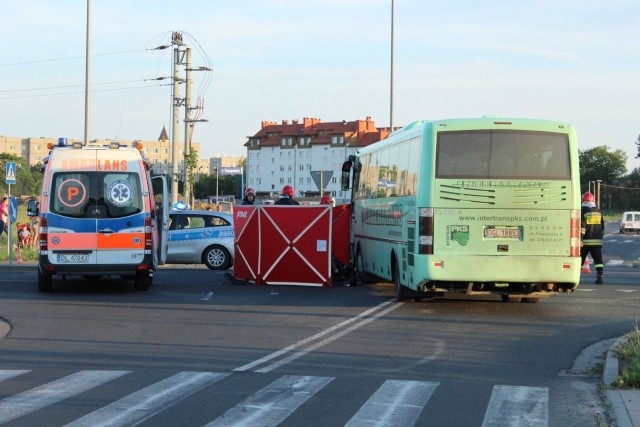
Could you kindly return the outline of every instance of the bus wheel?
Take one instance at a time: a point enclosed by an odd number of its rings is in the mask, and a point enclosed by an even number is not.
[[[539,298],[529,297],[525,298],[522,298],[522,303],[537,303],[539,302]]]
[[[52,275],[48,274],[41,273],[39,269],[38,270],[38,291],[43,292],[49,292],[53,290]]]
[[[149,273],[137,273],[134,280],[134,289],[138,291],[148,291],[152,283],[152,276],[149,275]]]
[[[396,301],[403,302],[406,298],[405,291],[405,287],[401,285],[400,280],[399,268],[397,263],[395,263],[394,268],[394,272],[393,277],[395,288],[396,297]]]
[[[362,253],[359,247],[356,252],[355,263],[352,279],[351,277],[351,286],[361,286],[364,282],[364,266],[362,257]]]
[[[503,302],[514,303],[519,303],[521,300],[521,298],[517,296],[514,296],[506,294],[501,294],[501,298]]]

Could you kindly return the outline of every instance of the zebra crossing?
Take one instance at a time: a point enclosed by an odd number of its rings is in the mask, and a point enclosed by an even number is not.
[[[209,387],[220,387],[224,392],[229,385],[222,385],[222,380],[232,380],[237,373],[184,371],[143,387],[137,391],[111,402],[104,402],[104,406],[85,414],[78,414],[75,420],[68,422],[65,426],[132,426],[147,420],[164,411],[170,411],[172,406]],[[334,377],[283,375],[253,393],[220,415],[214,415],[205,426],[276,426],[283,422],[310,399],[323,399],[317,394],[335,381]],[[410,426],[418,424],[420,415],[441,384],[436,382],[389,379],[382,380],[380,385],[350,418],[346,425],[350,427],[371,426]],[[134,372],[121,370],[82,370],[0,400],[0,425],[38,411],[44,410],[102,385],[116,381]],[[518,386],[494,385],[482,424],[483,427],[505,426],[549,426],[549,393],[547,388]],[[0,370],[0,396],[4,395],[2,382],[19,380],[20,376],[33,372],[29,370]]]

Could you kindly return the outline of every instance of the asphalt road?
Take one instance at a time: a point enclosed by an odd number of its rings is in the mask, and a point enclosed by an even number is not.
[[[607,268],[605,286],[591,285],[596,273],[587,274],[577,293],[549,298],[537,304],[507,304],[494,297],[450,297],[430,302],[394,302],[392,285],[383,283],[354,287],[315,288],[232,285],[220,273],[202,269],[164,269],[158,272],[150,292],[135,292],[131,283],[107,280],[94,283],[83,280],[56,281],[55,293],[37,293],[35,272],[4,272],[0,277],[0,317],[11,325],[10,333],[0,341],[0,423],[18,426],[97,425],[106,420],[114,425],[182,426],[223,425],[288,425],[293,426],[366,425],[372,418],[388,419],[390,425],[466,426],[521,425],[594,425],[594,413],[606,410],[598,392],[598,372],[577,372],[571,368],[579,352],[593,344],[631,331],[640,311],[640,272],[611,250],[604,254],[616,264]],[[615,244],[637,245],[640,240],[629,242]],[[631,249],[621,249],[621,254],[632,254]]]

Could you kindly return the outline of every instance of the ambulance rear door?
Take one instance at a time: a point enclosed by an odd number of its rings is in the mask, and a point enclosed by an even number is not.
[[[95,150],[65,150],[54,154],[48,167],[51,172],[51,184],[43,202],[48,203],[48,211],[46,215],[47,226],[48,262],[54,265],[59,265],[67,270],[76,268],[81,271],[92,270],[98,261],[96,252],[97,244],[97,223],[95,213],[97,209],[95,195],[95,169],[96,165]]]
[[[145,260],[145,221],[149,214],[149,202],[144,198],[149,188],[144,188],[142,176],[145,172],[139,153],[135,150],[117,149],[96,150],[96,169],[94,182],[96,193],[96,206],[94,210],[97,234],[97,264],[108,266],[119,266],[125,269],[129,266],[135,271],[135,265],[145,262],[151,264],[152,255]]]

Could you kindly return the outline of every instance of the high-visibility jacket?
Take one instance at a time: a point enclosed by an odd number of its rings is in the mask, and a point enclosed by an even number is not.
[[[595,207],[591,207],[583,205],[581,209],[581,233],[582,241],[584,246],[601,246],[604,235],[604,220],[600,211]]]

